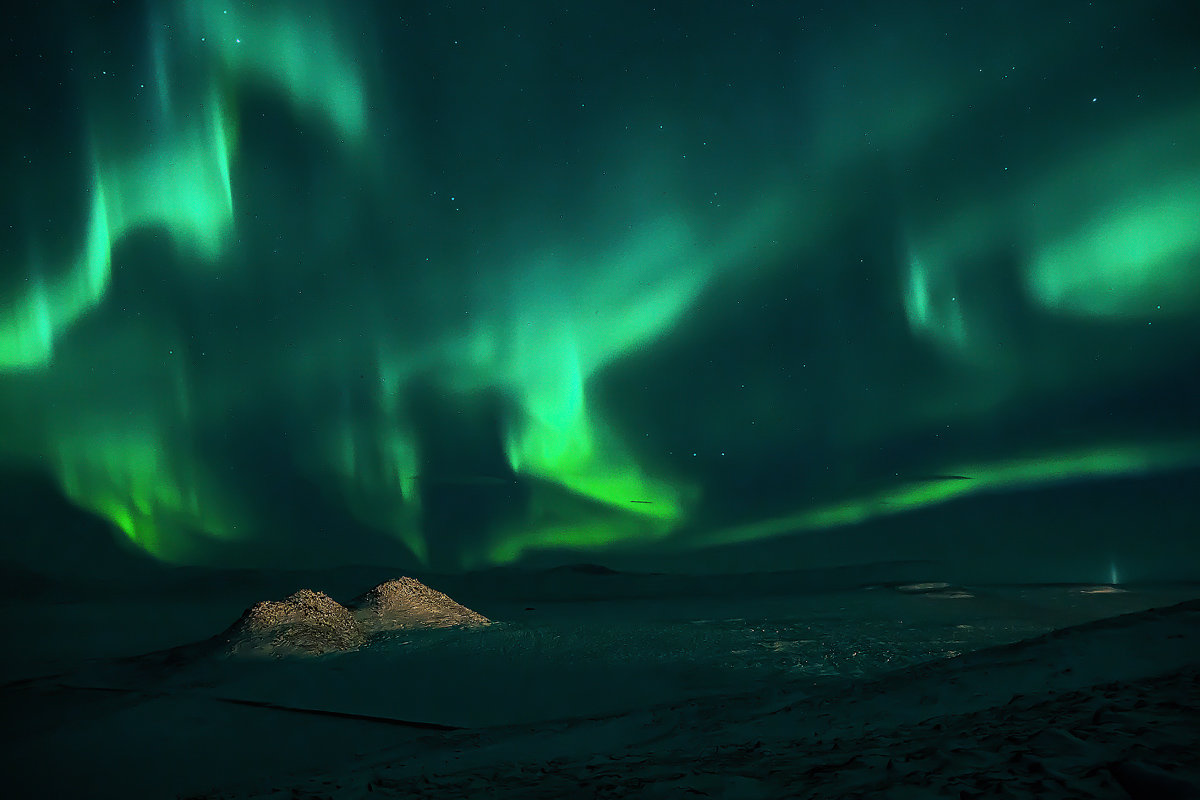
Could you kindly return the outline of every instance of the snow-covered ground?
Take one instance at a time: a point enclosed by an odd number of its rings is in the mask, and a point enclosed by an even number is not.
[[[0,694],[8,739],[0,763],[15,796],[160,797],[448,797],[683,796],[740,797],[1169,797],[1160,786],[1139,792],[1136,785],[1164,775],[1200,786],[1200,616],[1199,586],[959,586],[876,584],[788,590],[777,576],[732,581],[600,574],[557,575],[500,589],[497,580],[466,603],[499,623],[474,630],[389,631],[361,650],[315,658],[231,659],[186,646],[224,630],[246,605],[245,588],[209,587],[202,596],[57,603],[9,601],[3,608],[7,683]],[[467,584],[426,582],[466,601]]]

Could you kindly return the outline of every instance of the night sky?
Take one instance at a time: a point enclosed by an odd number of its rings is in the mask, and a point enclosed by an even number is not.
[[[1200,16],[1188,2],[762,2],[406,3],[183,0],[179,2],[33,3],[5,25],[0,263],[0,464],[11,474],[47,475],[71,503],[108,521],[118,539],[168,563],[220,565],[388,562],[444,570],[580,561],[717,566],[731,552],[799,541],[847,544],[865,524],[886,525],[855,544],[912,534],[902,523],[959,508],[953,542],[1004,535],[994,515],[1014,506],[1027,531],[1038,503],[1138,480],[1189,494],[1200,456]],[[1155,504],[1126,514],[1153,528]]]

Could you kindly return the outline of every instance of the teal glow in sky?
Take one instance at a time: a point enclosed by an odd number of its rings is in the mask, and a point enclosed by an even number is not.
[[[537,3],[482,9],[440,4],[409,15],[402,4],[182,1],[79,10],[41,3],[10,41],[5,78],[5,228],[0,256],[0,462],[50,474],[72,502],[110,520],[118,534],[163,560],[185,563],[396,561],[453,570],[541,559],[635,558],[824,532],[973,495],[1192,468],[1200,462],[1200,135],[1200,78],[1195,21],[1169,3],[1134,10],[1121,3],[1006,4],[1002,10],[936,3],[916,13],[880,2],[843,10],[785,2],[701,9],[693,4],[597,4],[578,10]],[[913,482],[912,476],[962,474],[964,481]]]

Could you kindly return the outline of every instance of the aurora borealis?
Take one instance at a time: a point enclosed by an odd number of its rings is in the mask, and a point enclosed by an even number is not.
[[[887,4],[731,3],[440,4],[188,1],[39,5],[11,24],[5,76],[4,226],[0,263],[0,461],[49,474],[76,505],[102,516],[139,548],[170,563],[355,562],[376,557],[452,570],[548,559],[660,556],[796,536],[837,536],[844,526],[984,493],[1191,469],[1200,463],[1200,26],[1185,4],[1100,2]]]

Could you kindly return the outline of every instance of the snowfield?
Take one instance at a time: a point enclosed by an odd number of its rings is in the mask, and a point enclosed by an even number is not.
[[[137,656],[144,637],[128,599],[113,604],[108,658],[73,659],[63,643],[33,635],[40,614],[57,637],[71,629],[72,606],[9,602],[8,640],[20,639],[23,674],[2,688],[8,744],[2,757],[12,796],[249,798],[462,797],[1015,797],[1191,797],[1200,783],[1200,605],[1200,586],[1179,584],[1136,587],[1010,586],[881,583],[809,592],[667,593],[621,598],[620,583],[645,579],[607,574],[578,582],[605,580],[619,600],[499,597],[467,604],[496,622],[482,627],[402,628],[378,632],[363,647],[318,656],[232,657],[197,638]],[[215,591],[208,606],[194,599],[141,616],[165,623],[177,614],[180,632],[194,632],[231,602]],[[101,603],[76,607],[80,626],[102,625]],[[113,657],[122,628],[130,652]],[[208,626],[213,635],[233,620]]]

